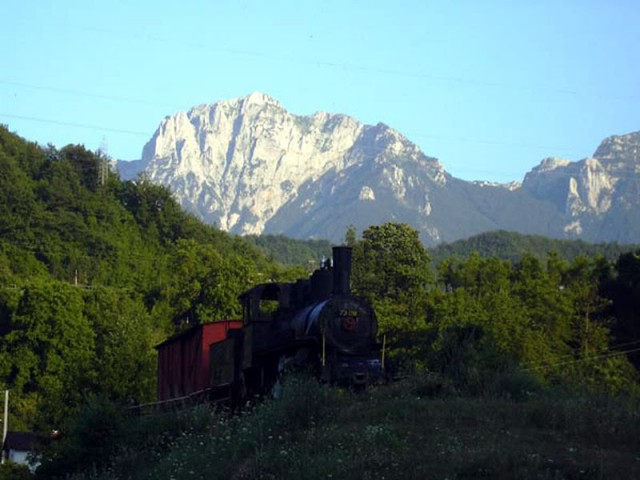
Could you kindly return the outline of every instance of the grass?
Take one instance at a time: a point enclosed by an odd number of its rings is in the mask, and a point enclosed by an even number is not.
[[[619,399],[555,391],[522,392],[514,396],[513,384],[502,390],[491,388],[487,393],[468,396],[453,389],[438,377],[416,377],[358,394],[323,386],[306,377],[292,377],[287,380],[282,400],[263,402],[241,416],[234,416],[202,406],[178,414],[140,419],[136,422],[128,422],[118,453],[103,469],[89,469],[71,476],[74,480],[165,479],[434,479],[528,478],[537,479],[619,479],[640,478],[640,415],[636,405]]]

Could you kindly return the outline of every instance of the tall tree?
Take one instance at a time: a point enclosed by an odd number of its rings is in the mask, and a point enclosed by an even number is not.
[[[612,303],[610,307],[611,315],[615,316],[616,322],[613,328],[616,343],[625,345],[629,351],[629,358],[638,369],[640,369],[640,351],[635,350],[640,347],[640,250],[636,252],[620,255],[615,265],[613,276],[601,284],[603,295],[610,299]]]
[[[155,398],[155,385],[156,353],[153,347],[161,339],[154,336],[148,314],[141,298],[127,290],[122,289],[97,287],[85,293],[83,310],[95,333],[95,363],[93,367],[96,373],[91,392],[121,403],[133,401],[148,402]]]
[[[241,307],[236,297],[258,278],[257,273],[247,260],[231,254],[223,257],[211,245],[203,245],[191,240],[179,240],[176,246],[172,263],[173,281],[164,292],[161,302],[156,306],[155,313],[168,312],[175,322],[185,324],[203,323],[232,318],[239,318],[241,314]]]
[[[31,421],[52,425],[61,424],[67,412],[82,401],[82,393],[88,389],[95,375],[94,362],[95,336],[90,324],[82,313],[82,292],[58,281],[35,281],[25,287],[21,298],[11,317],[11,331],[3,336],[0,351],[0,372],[6,384],[20,397],[31,398],[28,409],[35,407],[40,414]]]
[[[353,283],[354,291],[369,298],[377,309],[382,328],[395,328],[414,329],[424,325],[424,305],[428,286],[433,280],[429,254],[420,241],[418,232],[408,224],[387,223],[383,225],[370,227],[363,232],[362,239],[355,244],[354,250]]]

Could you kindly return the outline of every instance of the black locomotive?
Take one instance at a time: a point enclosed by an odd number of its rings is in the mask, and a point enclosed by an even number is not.
[[[251,394],[277,394],[279,381],[283,371],[289,368],[306,368],[315,372],[323,381],[359,387],[381,382],[384,378],[384,350],[377,340],[377,320],[371,305],[364,299],[350,293],[351,253],[350,247],[333,247],[333,262],[327,261],[307,279],[291,283],[267,283],[258,285],[242,294],[240,298],[243,308],[243,327],[227,331],[227,339],[210,345],[210,386],[213,393],[228,392],[235,401]]]

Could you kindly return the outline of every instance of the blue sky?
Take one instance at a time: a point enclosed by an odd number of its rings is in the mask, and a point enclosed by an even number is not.
[[[116,159],[136,159],[164,116],[201,104],[261,91],[279,100],[291,113],[310,114],[320,110],[351,115],[368,124],[384,122],[416,142],[427,155],[437,157],[451,174],[460,178],[499,181],[519,180],[544,157],[555,156],[576,160],[591,155],[603,137],[640,130],[640,5],[635,0],[497,1],[256,1],[139,1],[3,0],[0,24],[0,122],[29,140],[60,147],[75,142],[95,150],[106,140],[109,154]]]

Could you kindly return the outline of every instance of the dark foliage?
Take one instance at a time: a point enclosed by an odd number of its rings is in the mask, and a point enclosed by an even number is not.
[[[593,244],[580,240],[567,240],[553,239],[537,235],[527,235],[514,232],[502,231],[494,231],[481,234],[462,240],[440,245],[429,249],[435,265],[439,264],[444,260],[452,257],[467,258],[474,252],[485,258],[492,257],[515,262],[520,260],[525,253],[543,259],[551,252],[557,253],[560,257],[570,261],[579,256],[595,257],[600,254],[610,261],[615,261],[620,254],[638,249],[638,245],[622,245],[615,243],[607,243]]]
[[[265,234],[263,235],[249,235],[244,237],[247,241],[261,249],[270,258],[282,265],[289,266],[302,266],[311,270],[315,269],[319,264],[322,258],[329,258],[331,255],[331,243],[326,240],[299,240],[288,238],[282,235],[273,235]]]
[[[97,393],[118,402],[154,400],[155,352],[152,346],[173,333],[184,312],[197,311],[199,321],[214,321],[240,312],[236,296],[262,276],[287,275],[250,243],[203,224],[182,210],[167,189],[145,181],[121,182],[114,172],[103,170],[107,159],[80,146],[70,145],[58,150],[29,143],[0,126],[0,336],[0,381],[12,390],[12,425],[19,429],[61,428],[87,398]]]

